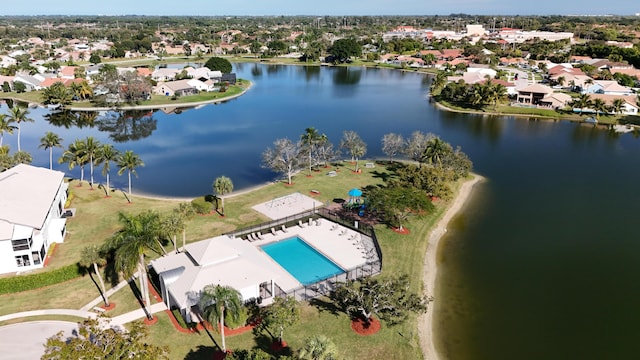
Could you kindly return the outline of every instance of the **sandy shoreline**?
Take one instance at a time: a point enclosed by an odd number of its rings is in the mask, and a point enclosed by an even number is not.
[[[429,236],[428,244],[425,256],[423,271],[424,291],[429,296],[434,296],[434,302],[430,303],[428,311],[418,318],[418,333],[423,356],[425,360],[439,360],[440,358],[435,348],[434,340],[433,317],[435,304],[438,300],[435,293],[435,283],[437,272],[436,258],[439,241],[446,232],[446,228],[449,222],[462,208],[470,196],[473,186],[485,178],[478,175],[473,175],[473,178],[462,184],[456,197],[443,216],[432,230]]]

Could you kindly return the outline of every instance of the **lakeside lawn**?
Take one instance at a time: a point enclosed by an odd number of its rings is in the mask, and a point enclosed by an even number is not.
[[[383,179],[393,175],[379,162],[375,168],[362,168],[362,174],[353,173],[354,163],[340,162],[329,168],[321,168],[308,177],[306,170],[294,177],[294,185],[286,186],[282,181],[225,198],[226,217],[222,217],[215,213],[203,216],[198,214],[187,224],[187,241],[192,242],[269,220],[251,209],[253,205],[295,192],[310,195],[311,189],[321,192],[315,198],[328,205],[334,198],[348,198],[347,192],[351,188],[383,183]],[[316,305],[303,304],[301,323],[285,331],[285,340],[293,349],[298,349],[307,337],[317,334],[325,334],[333,340],[346,358],[392,359],[421,359],[415,315],[403,324],[392,327],[384,325],[380,333],[370,336],[359,336],[351,330],[349,318],[345,314],[337,312],[323,298]],[[164,213],[172,210],[180,201],[145,198],[134,195],[131,205],[120,190],[112,192],[112,197],[106,199],[102,190],[90,190],[88,184],[78,187],[78,181],[72,181],[70,189],[74,196],[71,206],[77,208],[76,216],[68,221],[68,238],[57,249],[49,267],[43,271],[77,262],[83,247],[89,244],[100,244],[118,229],[117,212],[122,211],[134,213],[150,209]],[[424,256],[430,229],[446,208],[447,203],[439,203],[435,212],[421,219],[411,219],[406,225],[412,232],[408,235],[400,235],[383,225],[375,226],[384,256],[383,274],[408,273],[413,291],[421,291]],[[51,308],[63,308],[78,309],[99,295],[96,286],[88,275],[67,282],[42,289],[0,296],[0,315],[21,311]],[[183,334],[175,331],[165,312],[158,314],[159,322],[150,327],[150,342],[171,347],[171,359],[209,359],[216,346],[207,334]],[[130,287],[126,287],[109,298],[118,305],[109,313],[113,316],[136,309],[139,305]],[[271,340],[261,337],[256,338],[250,333],[226,338],[229,348],[264,347]],[[334,169],[338,176],[330,177],[325,174]],[[219,342],[219,334],[212,332],[213,338]],[[166,250],[171,251],[174,247],[167,243]],[[153,258],[157,254],[147,254]]]

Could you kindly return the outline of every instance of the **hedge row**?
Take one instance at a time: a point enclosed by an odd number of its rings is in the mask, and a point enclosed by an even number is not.
[[[74,279],[81,276],[79,269],[77,264],[72,264],[61,268],[45,272],[27,275],[21,275],[0,279],[0,295],[3,294],[14,293],[36,289]]]

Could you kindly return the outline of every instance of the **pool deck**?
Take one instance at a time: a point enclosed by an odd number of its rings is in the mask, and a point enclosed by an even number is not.
[[[292,227],[286,228],[287,232],[283,232],[281,228],[272,233],[262,234],[262,240],[257,240],[250,242],[257,247],[298,236],[313,247],[323,255],[345,270],[352,269],[365,264],[367,261],[367,253],[372,251],[372,247],[368,241],[361,241],[362,234],[338,224],[324,219],[313,221],[308,221]]]

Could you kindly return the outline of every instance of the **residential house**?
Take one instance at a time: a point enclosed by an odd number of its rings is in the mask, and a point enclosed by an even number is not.
[[[634,93],[632,89],[625,86],[620,85],[617,81],[613,80],[594,80],[592,84],[588,84],[583,87],[582,93],[593,94],[601,94],[622,96],[631,95]]]
[[[26,91],[35,91],[40,90],[42,89],[41,84],[44,79],[43,77],[38,78],[38,77],[20,73],[21,74],[16,74],[15,78],[14,79],[14,83],[16,82],[20,82],[24,84],[26,88]]]
[[[4,68],[17,65],[17,60],[14,58],[9,56],[3,55],[1,56],[0,57],[0,68]]]
[[[616,99],[622,99],[624,102],[622,107],[620,113],[624,115],[638,115],[639,108],[636,102],[636,95],[628,95],[624,96],[618,95],[596,94],[590,94],[589,96],[592,101],[596,99],[602,99],[607,106],[611,107]],[[583,109],[583,112],[593,112],[593,109]],[[609,114],[614,114],[614,111],[609,111]],[[574,109],[574,111],[579,111],[579,109]]]
[[[181,96],[197,94],[200,91],[192,85],[196,82],[203,84],[201,81],[193,79],[186,79],[184,80],[172,81],[164,82],[160,82],[154,87],[153,92],[155,94],[169,96],[175,96],[173,95]]]
[[[62,243],[66,234],[65,203],[67,199],[67,192],[68,184],[64,182],[64,173],[47,169],[24,164],[20,164],[0,173],[0,274],[25,271],[42,268],[51,245],[55,243]]]
[[[173,81],[178,73],[182,72],[181,71],[180,69],[164,68],[161,68],[154,70],[151,76],[152,79],[158,82],[160,82]]]
[[[553,90],[549,87],[544,85],[538,84],[534,84],[518,90],[517,102],[523,104],[536,105],[540,105],[542,99],[549,94],[553,94]]]
[[[570,104],[572,100],[571,96],[564,93],[554,92],[545,95],[540,101],[538,105],[549,107],[555,109],[560,109],[564,108]]]

